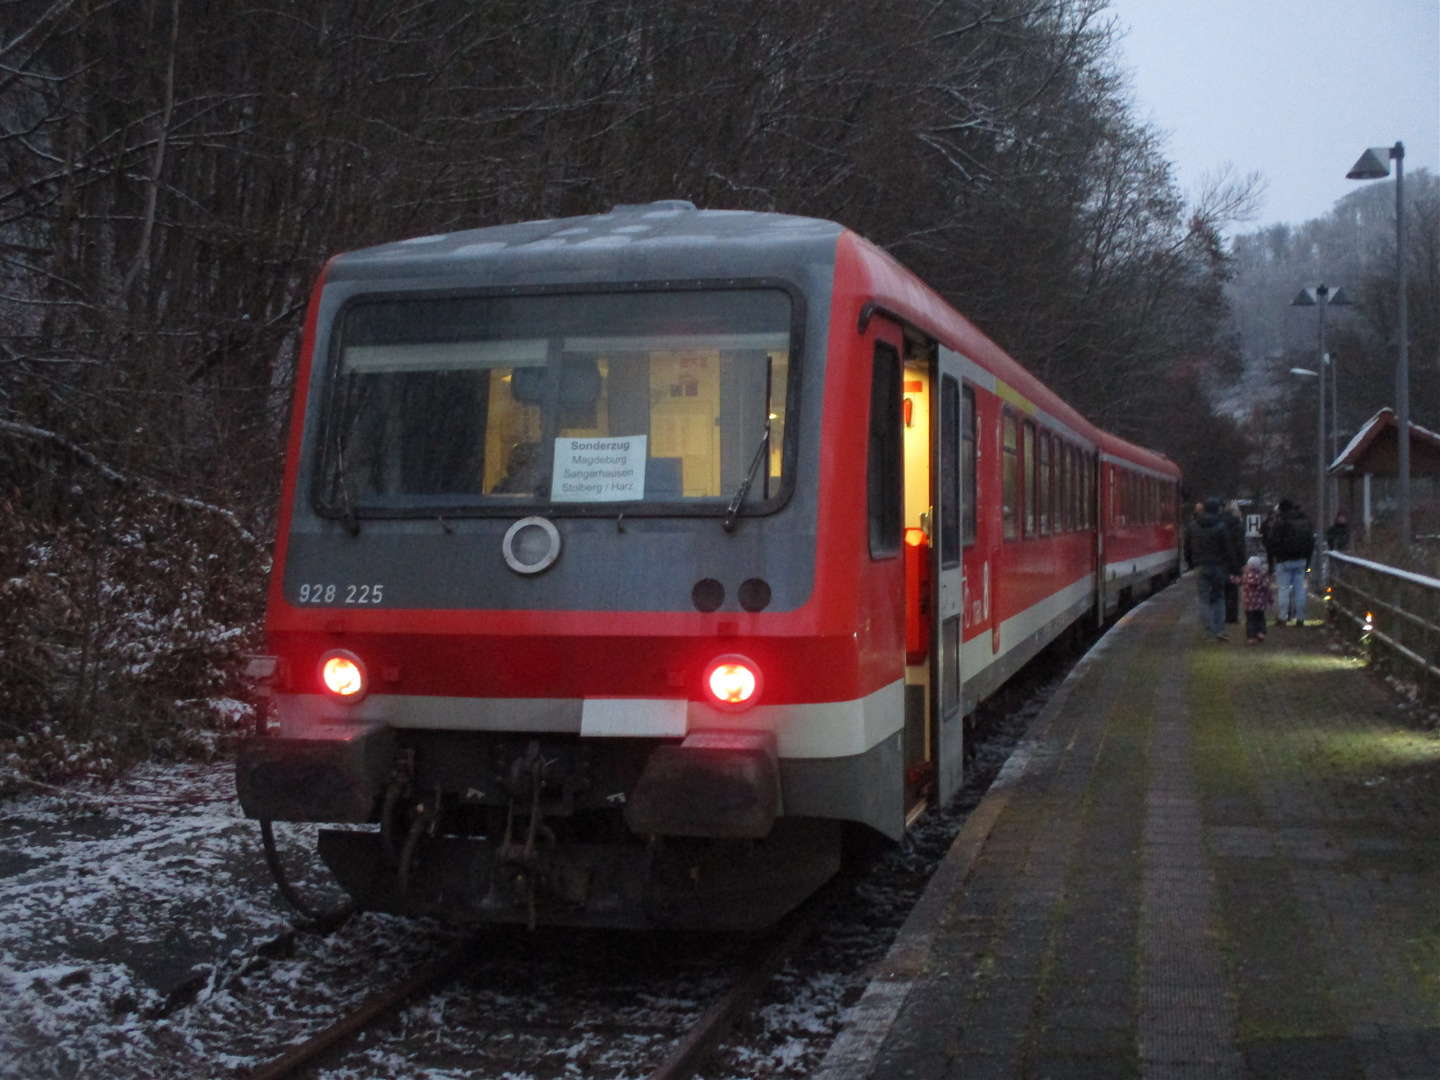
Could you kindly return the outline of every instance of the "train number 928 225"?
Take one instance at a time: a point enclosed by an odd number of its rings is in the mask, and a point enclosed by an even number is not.
[[[382,602],[384,584],[344,584],[322,583],[312,584],[301,584],[298,595],[298,602],[304,604],[328,604],[337,603],[349,605],[378,604]]]

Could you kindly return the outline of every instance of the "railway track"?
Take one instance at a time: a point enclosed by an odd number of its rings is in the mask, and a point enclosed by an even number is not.
[[[441,958],[427,965],[393,990],[368,1000],[304,1042],[250,1073],[250,1080],[285,1080],[319,1059],[341,1043],[434,985],[460,973],[476,960],[481,939],[476,937],[468,940]]]
[[[825,889],[757,940],[728,987],[677,1040],[669,1056],[648,1075],[648,1080],[685,1080],[693,1074],[716,1043],[753,1002],[788,958],[800,949],[822,919],[834,898],[835,888]],[[431,991],[473,969],[482,957],[486,935],[478,935],[464,941],[439,958],[425,965],[396,987],[363,1002],[314,1035],[249,1073],[249,1080],[285,1080],[318,1063],[346,1042],[424,993]],[[552,1036],[564,1031],[559,1025],[538,1025],[534,1029]],[[633,1033],[633,1028],[617,1025],[618,1029]]]

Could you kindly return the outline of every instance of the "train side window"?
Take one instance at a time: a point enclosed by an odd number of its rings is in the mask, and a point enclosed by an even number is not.
[[[1039,506],[1038,523],[1040,535],[1049,535],[1051,531],[1053,492],[1053,455],[1052,437],[1050,433],[1042,430],[1039,434],[1038,501]]]
[[[1019,455],[1018,422],[1014,414],[1006,410],[1002,417],[1002,495],[1003,535],[1006,540],[1018,539],[1020,534],[1020,488],[1021,466]]]
[[[1067,510],[1067,526],[1073,530],[1081,527],[1080,512],[1080,502],[1083,490],[1081,476],[1082,459],[1080,449],[1071,445],[1069,449],[1069,468],[1071,485],[1069,491]]]
[[[1069,455],[1069,446],[1057,437],[1055,456],[1056,481],[1054,519],[1056,533],[1062,533],[1067,531],[1066,513],[1070,488],[1068,475]]]
[[[1073,491],[1073,460],[1072,449],[1068,443],[1061,441],[1057,443],[1058,450],[1059,490],[1057,501],[1057,531],[1068,531],[1073,528],[1073,518],[1071,514],[1071,499]]]
[[[1082,449],[1077,446],[1074,450],[1074,466],[1075,488],[1072,496],[1074,525],[1076,529],[1084,529],[1085,467],[1085,457]]]
[[[965,546],[972,546],[976,540],[977,463],[976,452],[978,434],[975,396],[973,390],[967,387],[963,390],[962,399],[961,443],[962,518],[963,542]]]
[[[1087,454],[1085,462],[1085,486],[1084,509],[1085,525],[1087,530],[1095,530],[1098,517],[1098,493],[1097,460],[1093,455]]]
[[[1024,537],[1029,538],[1036,536],[1037,516],[1037,476],[1036,429],[1033,422],[1028,420],[1023,422],[1023,467],[1021,472],[1023,487],[1022,499],[1024,508]]]
[[[868,450],[868,508],[870,553],[872,558],[888,558],[899,554],[901,536],[903,479],[901,366],[898,351],[886,342],[876,342],[873,359]]]
[[[940,556],[941,566],[947,568],[958,566],[961,558],[960,510],[961,502],[961,468],[960,451],[961,427],[959,382],[953,377],[946,375],[941,378],[940,407],[940,490],[939,494]]]
[[[1080,527],[1080,516],[1075,512],[1080,500],[1080,450],[1071,446],[1066,446],[1066,528],[1072,531]]]

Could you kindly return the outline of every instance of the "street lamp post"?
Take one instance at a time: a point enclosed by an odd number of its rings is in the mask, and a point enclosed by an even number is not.
[[[1322,531],[1325,523],[1325,395],[1326,391],[1323,370],[1319,372],[1297,367],[1292,367],[1289,374],[1306,377],[1316,377],[1318,381],[1317,450],[1317,465],[1315,515],[1313,520]]]
[[[1399,442],[1399,531],[1402,546],[1408,550],[1412,539],[1411,497],[1407,303],[1405,270],[1403,176],[1404,144],[1397,140],[1393,147],[1369,148],[1347,174],[1347,178],[1359,180],[1379,179],[1389,176],[1389,161],[1393,159],[1396,165],[1396,222],[1398,309],[1397,318],[1398,350],[1395,387]]]
[[[1350,301],[1341,288],[1332,289],[1323,283],[1313,288],[1302,289],[1290,306],[1316,306],[1318,310],[1318,374],[1320,378],[1320,422],[1319,477],[1323,492],[1326,467],[1324,448],[1325,423],[1324,418],[1324,402],[1328,369],[1330,404],[1330,461],[1338,456],[1338,381],[1337,366],[1326,350],[1325,319],[1326,309],[1333,305],[1350,305]],[[1317,525],[1323,528],[1328,520],[1323,500],[1318,499],[1315,509]],[[1333,500],[1338,508],[1338,493],[1331,484]],[[1292,369],[1297,372],[1306,369]]]

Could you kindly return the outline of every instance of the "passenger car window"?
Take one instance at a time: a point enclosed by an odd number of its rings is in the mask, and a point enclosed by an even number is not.
[[[1037,477],[1036,430],[1033,422],[1027,420],[1023,424],[1023,463],[1022,476],[1023,480],[1024,530],[1025,537],[1032,537],[1036,534],[1037,518]]]
[[[961,430],[962,450],[961,455],[963,542],[966,547],[973,545],[976,540],[977,459],[976,452],[978,434],[975,395],[973,390],[967,387],[963,391],[962,400],[963,404]]]
[[[1021,495],[1020,484],[1022,468],[1018,436],[1018,422],[1016,416],[1007,410],[1002,416],[1002,493],[1003,535],[1006,540],[1018,539],[1020,535],[1020,507]]]
[[[887,343],[877,342],[874,348],[870,408],[868,452],[868,498],[869,544],[872,559],[898,555],[901,539],[903,476],[901,364],[897,350]]]
[[[939,491],[940,557],[942,567],[959,566],[961,549],[961,492],[960,481],[962,470],[960,447],[961,441],[960,389],[957,379],[946,374],[941,380],[940,409],[940,452]]]

